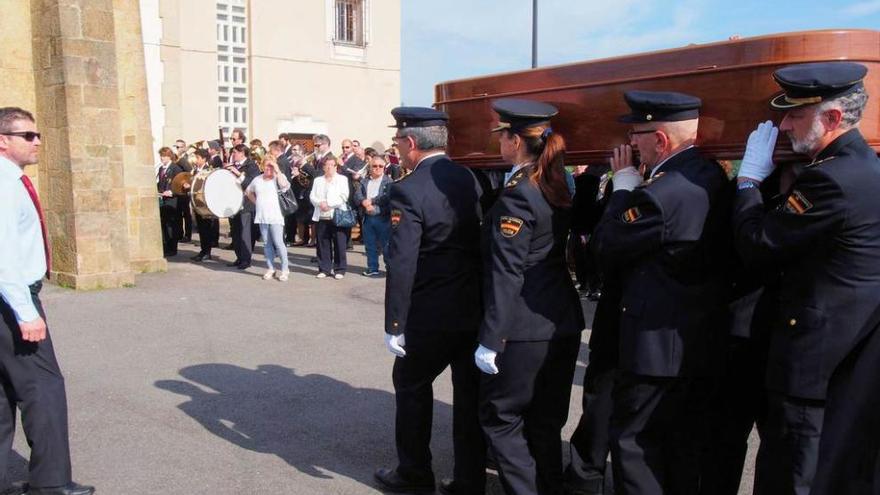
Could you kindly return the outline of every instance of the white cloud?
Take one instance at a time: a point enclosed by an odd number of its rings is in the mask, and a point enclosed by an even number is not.
[[[853,16],[859,16],[870,15],[880,13],[880,0],[866,0],[868,1],[858,2],[847,6],[842,9],[843,14]]]

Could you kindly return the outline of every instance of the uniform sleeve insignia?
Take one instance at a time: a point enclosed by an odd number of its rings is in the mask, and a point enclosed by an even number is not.
[[[401,210],[397,209],[392,209],[390,213],[391,224],[392,228],[396,228],[399,224],[401,220],[403,214]]]
[[[518,234],[524,222],[522,219],[516,217],[506,216],[501,216],[499,223],[500,231],[503,236],[507,238],[512,238]]]
[[[785,209],[787,212],[795,214],[803,214],[814,206],[809,200],[807,200],[801,192],[797,190],[793,190],[786,200]]]
[[[626,210],[621,216],[622,220],[627,223],[633,223],[642,217],[642,213],[638,207],[633,207]]]

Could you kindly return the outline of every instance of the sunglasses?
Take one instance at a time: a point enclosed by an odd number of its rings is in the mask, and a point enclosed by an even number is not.
[[[386,166],[382,165],[372,165],[371,168],[383,168]]]
[[[27,141],[32,143],[36,139],[41,139],[41,133],[37,132],[29,131],[22,131],[20,132],[14,132],[2,133],[2,135],[11,136],[21,137]]]

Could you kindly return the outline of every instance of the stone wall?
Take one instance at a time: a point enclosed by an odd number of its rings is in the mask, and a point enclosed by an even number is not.
[[[162,270],[167,266],[162,256],[155,183],[152,173],[151,140],[137,0],[0,0],[0,41],[7,48],[0,65],[5,90],[0,96],[0,105],[17,105],[33,110],[43,137],[39,166],[29,168],[28,173],[37,177],[53,253],[53,281],[65,286],[84,289],[116,287],[134,283],[134,272]]]

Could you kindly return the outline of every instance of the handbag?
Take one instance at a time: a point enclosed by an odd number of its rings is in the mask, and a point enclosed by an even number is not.
[[[356,222],[354,211],[351,209],[343,209],[338,207],[334,209],[333,218],[333,222],[336,227],[341,228],[351,228],[355,226]]]
[[[289,188],[284,191],[279,190],[278,193],[279,204],[283,216],[288,216],[294,214],[298,209],[298,203],[294,195],[292,188]]]

